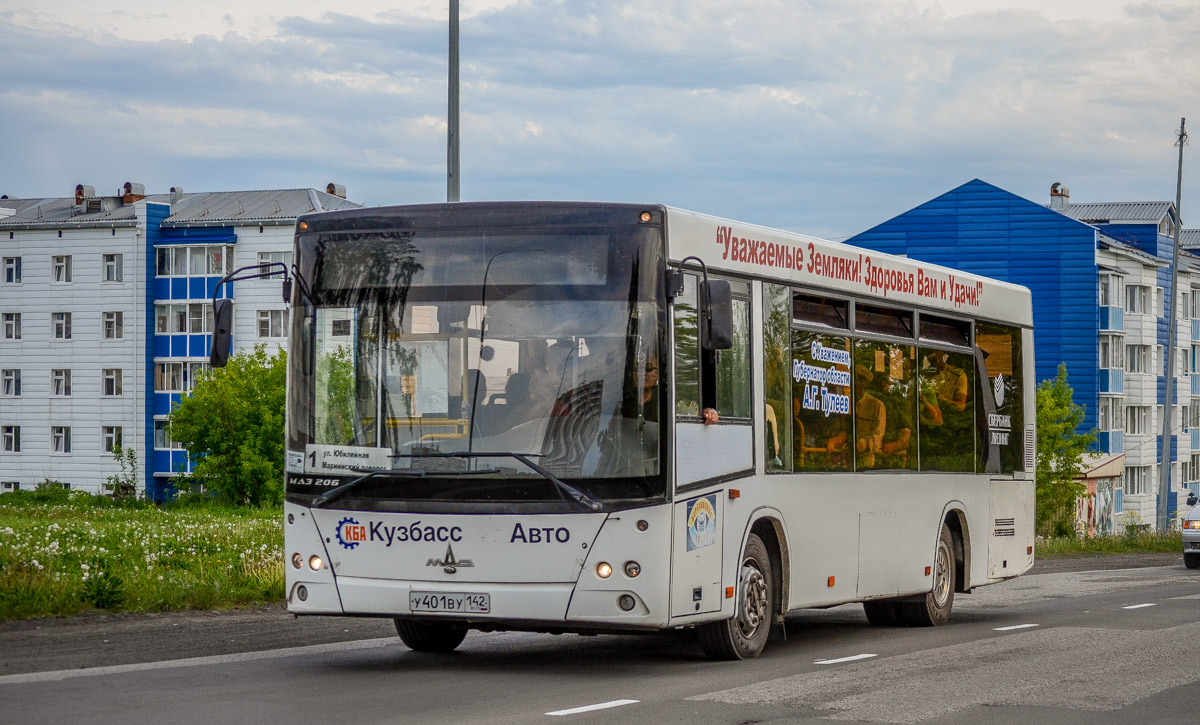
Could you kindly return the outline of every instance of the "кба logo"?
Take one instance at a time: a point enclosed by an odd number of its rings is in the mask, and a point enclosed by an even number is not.
[[[347,549],[353,549],[363,542],[367,540],[367,528],[352,518],[348,517],[341,520],[338,524],[335,530],[335,534],[340,544]]]

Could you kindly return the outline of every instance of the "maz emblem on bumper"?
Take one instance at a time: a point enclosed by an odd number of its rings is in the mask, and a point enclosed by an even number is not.
[[[451,544],[448,546],[444,559],[432,558],[427,561],[426,566],[441,566],[446,574],[455,574],[458,567],[474,567],[473,561],[469,559],[456,560]]]

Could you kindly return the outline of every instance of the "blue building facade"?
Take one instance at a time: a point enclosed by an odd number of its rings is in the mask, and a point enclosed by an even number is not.
[[[1169,325],[1163,293],[1169,286],[1174,206],[1168,203],[1070,204],[1067,188],[1055,183],[1049,206],[1036,203],[976,178],[847,240],[849,244],[948,266],[1026,286],[1033,292],[1036,374],[1039,381],[1054,378],[1060,363],[1065,365],[1076,402],[1087,408],[1083,430],[1097,430],[1099,454],[1128,454],[1126,480],[1115,492],[1116,513],[1133,510],[1127,521],[1152,520],[1166,381],[1164,359]],[[1172,484],[1167,508],[1174,512],[1179,484],[1195,487],[1200,476],[1200,425],[1195,425],[1200,406],[1200,374],[1192,374],[1200,360],[1200,323],[1192,280],[1200,287],[1194,256],[1184,255],[1177,301],[1183,311],[1177,341],[1180,357],[1175,369],[1178,405],[1171,438]]]

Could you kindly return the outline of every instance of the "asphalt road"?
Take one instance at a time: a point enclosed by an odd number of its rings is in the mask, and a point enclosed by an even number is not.
[[[220,722],[232,720],[349,720],[355,722],[523,722],[564,719],[611,722],[904,722],[1055,723],[1197,722],[1188,704],[1200,673],[1191,663],[1200,631],[1200,574],[1184,569],[1179,555],[1041,561],[1030,575],[957,598],[950,626],[933,629],[871,628],[857,605],[804,613],[789,620],[788,640],[772,642],[759,660],[737,663],[709,663],[692,640],[675,634],[637,637],[594,637],[472,633],[456,653],[439,657],[412,653],[398,643],[389,620],[291,617],[275,607],[236,612],[97,616],[0,624],[0,722]]]

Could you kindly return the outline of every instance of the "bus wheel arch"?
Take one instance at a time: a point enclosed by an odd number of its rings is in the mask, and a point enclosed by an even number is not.
[[[774,515],[770,515],[757,519],[752,526],[750,533],[757,535],[766,547],[769,555],[775,586],[773,594],[774,613],[778,623],[782,623],[783,617],[788,610],[788,593],[790,589],[790,559],[786,535],[781,520]]]
[[[970,580],[971,540],[968,521],[965,514],[961,508],[953,507],[948,509],[944,517],[944,525],[949,528],[953,543],[953,551],[955,563],[955,593],[968,593],[972,589]]]

